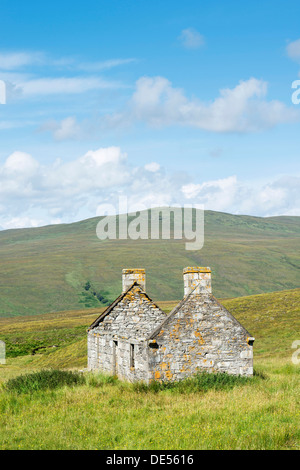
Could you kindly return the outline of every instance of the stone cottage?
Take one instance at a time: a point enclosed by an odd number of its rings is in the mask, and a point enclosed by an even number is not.
[[[180,380],[199,371],[224,372],[231,374],[248,376],[253,374],[253,345],[254,339],[250,334],[220,303],[211,293],[211,269],[204,267],[188,267],[183,270],[184,288],[184,297],[172,311],[167,315],[152,301],[145,291],[145,271],[141,269],[123,269],[123,292],[92,324],[88,330],[88,370],[98,369],[130,381],[142,380],[149,384],[152,380],[167,381]]]

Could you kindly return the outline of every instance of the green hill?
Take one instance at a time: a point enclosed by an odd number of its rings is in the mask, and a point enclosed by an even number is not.
[[[216,297],[227,298],[297,288],[300,284],[300,217],[276,217],[264,218],[205,211],[205,239],[203,249],[196,251],[186,251],[185,240],[99,240],[96,235],[96,227],[100,217],[73,223],[35,228],[0,231],[0,277],[1,283],[0,316],[31,315],[49,312],[101,307],[113,300],[121,292],[121,270],[125,267],[142,267],[146,269],[146,279],[147,291],[153,299],[167,300],[180,299],[183,294],[182,269],[187,266],[198,265],[212,267],[213,292]]]

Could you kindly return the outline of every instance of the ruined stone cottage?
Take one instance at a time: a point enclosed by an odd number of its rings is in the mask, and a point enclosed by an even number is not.
[[[183,270],[184,290],[184,297],[168,315],[161,310],[145,292],[145,271],[141,269],[123,269],[123,292],[92,324],[88,330],[88,370],[97,369],[130,381],[144,381],[149,384],[152,380],[167,381],[181,380],[199,371],[222,372],[238,375],[253,375],[253,345],[254,339],[246,329],[223,307],[211,293],[211,268],[189,267]]]

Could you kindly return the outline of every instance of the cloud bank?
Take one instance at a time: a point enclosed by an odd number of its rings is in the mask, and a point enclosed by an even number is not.
[[[65,223],[96,216],[98,207],[105,203],[114,204],[117,209],[119,196],[126,196],[131,209],[138,210],[141,204],[147,207],[191,204],[203,204],[205,209],[234,213],[253,214],[262,216],[283,215],[300,215],[300,178],[296,176],[286,176],[264,184],[254,186],[240,180],[234,175],[209,181],[195,182],[192,175],[184,173],[170,174],[156,162],[150,162],[143,167],[131,165],[126,154],[118,147],[107,147],[88,151],[78,158],[66,163],[58,159],[48,166],[42,165],[31,155],[25,152],[17,151],[8,156],[0,168],[0,225],[2,229],[43,225],[55,223]]]
[[[136,82],[136,89],[132,97],[130,105],[133,119],[145,122],[154,127],[161,127],[175,125],[188,126],[219,133],[234,132],[242,133],[258,131],[273,127],[279,124],[299,120],[299,112],[293,108],[289,108],[278,100],[265,100],[267,93],[267,82],[253,78],[241,82],[233,88],[221,89],[219,96],[209,103],[204,103],[197,99],[188,99],[182,90],[173,87],[170,81],[163,77],[143,77]]]
[[[171,82],[164,77],[142,77],[136,81],[134,92],[127,103],[125,109],[91,119],[87,119],[83,122],[78,122],[76,118],[70,116],[60,121],[52,121],[41,126],[40,130],[52,132],[54,139],[59,140],[85,138],[100,130],[123,130],[138,124],[143,124],[155,129],[176,126],[193,128],[216,133],[250,133],[264,131],[286,123],[296,122],[300,120],[300,111],[294,107],[289,107],[277,100],[267,100],[267,82],[253,78],[241,82],[233,88],[221,89],[218,96],[211,102],[203,102],[196,98],[189,99],[182,89],[173,87]]]

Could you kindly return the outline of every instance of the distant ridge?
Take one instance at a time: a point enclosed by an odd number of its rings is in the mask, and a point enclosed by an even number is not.
[[[121,293],[121,269],[128,267],[144,267],[147,274],[147,291],[152,298],[163,300],[181,299],[183,293],[182,269],[187,266],[211,266],[213,291],[215,297],[228,298],[298,288],[300,284],[300,216],[282,216],[265,218],[243,215],[234,215],[221,212],[204,211],[205,233],[204,247],[197,251],[186,251],[184,240],[99,240],[96,235],[96,227],[100,217],[93,218],[69,224],[51,225],[43,227],[0,231],[0,279],[1,285],[0,316],[31,315],[64,310],[103,307]],[[128,220],[133,220],[135,216],[129,215]]]

